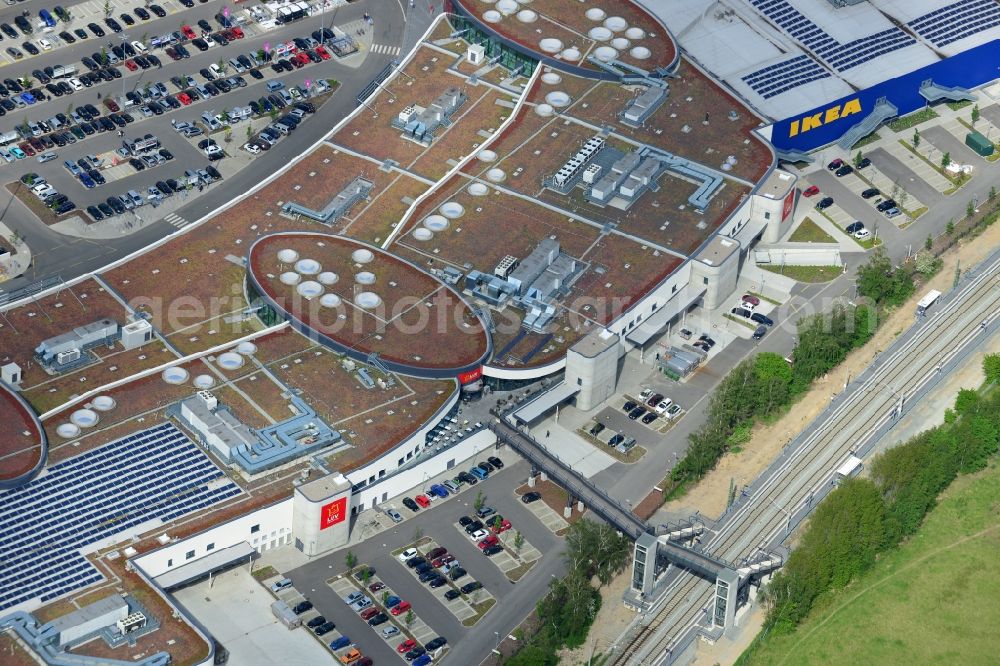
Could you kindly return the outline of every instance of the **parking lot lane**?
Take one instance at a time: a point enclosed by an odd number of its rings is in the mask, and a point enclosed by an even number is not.
[[[931,207],[943,199],[944,195],[925,181],[905,164],[882,148],[877,148],[869,153],[870,158],[878,169],[892,183],[899,183],[899,185],[923,204]],[[891,196],[891,188],[883,193]],[[907,207],[912,209],[913,205],[908,202]]]
[[[921,131],[921,135],[942,152],[948,152],[952,161],[961,164],[968,164],[979,167],[983,162],[983,158],[977,154],[945,128],[938,126],[931,126]]]

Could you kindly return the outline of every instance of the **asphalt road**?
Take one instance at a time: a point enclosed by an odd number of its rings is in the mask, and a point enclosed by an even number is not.
[[[280,78],[288,84],[302,83],[303,78],[321,76],[338,79],[342,88],[307,122],[308,131],[294,132],[258,158],[251,165],[173,212],[193,222],[259,183],[263,175],[294,159],[355,108],[354,97],[394,56],[369,52],[361,67],[351,68],[332,60],[283,74]],[[9,204],[0,198],[3,223],[21,232],[34,253],[33,265],[24,276],[7,282],[1,292],[10,292],[47,277],[58,275],[66,280],[96,270],[119,257],[127,255],[177,230],[165,222],[156,222],[126,237],[99,242],[59,234],[44,226],[16,199]],[[360,19],[365,11],[371,11],[376,18],[372,40],[375,44],[396,44],[408,49],[431,22],[426,7],[410,12],[408,22],[395,4],[388,8],[371,0],[354,3],[322,17],[326,25],[341,25]],[[222,100],[207,100],[130,126],[127,135],[150,132],[160,137],[178,158],[175,163],[195,158],[198,152],[186,143],[176,144],[178,137],[170,126],[170,119],[193,120],[204,111],[240,105],[263,93],[264,81],[231,93]],[[170,76],[190,73],[200,80],[197,70],[219,60],[220,56],[230,57],[260,47],[265,42],[306,34],[319,27],[319,20],[307,19],[252,39],[239,40],[200,54],[195,48],[190,59],[174,62],[164,57],[164,68],[156,72],[156,79],[167,81],[168,91],[174,91]],[[173,177],[190,166],[160,166],[94,190],[93,200],[130,189],[145,190],[147,186],[165,177]],[[64,151],[68,157],[79,157],[120,141],[112,132],[97,138],[93,137],[60,151],[60,159],[45,166],[70,176],[61,165]],[[94,51],[96,39],[78,44],[30,59],[32,67],[78,61],[80,56]],[[225,3],[215,0],[185,12],[183,21],[194,23],[198,18],[214,16]],[[86,90],[85,103],[97,103],[95,90],[106,90],[120,95],[120,80]],[[67,109],[65,98],[42,104],[50,111],[32,116],[42,118]],[[81,185],[67,193],[80,205],[90,203]],[[18,175],[30,169],[48,177],[34,159],[24,160]],[[163,33],[177,28],[179,14],[161,20]],[[0,68],[0,76],[8,69],[14,74],[24,71],[10,66]],[[195,164],[202,167],[208,161],[199,155]],[[125,81],[140,83],[135,73]],[[278,78],[267,68],[267,78]],[[9,116],[0,120],[15,123]],[[150,26],[149,35],[157,32]]]
[[[391,530],[383,532],[349,549],[357,556],[359,564],[366,563],[374,567],[378,575],[398,595],[412,602],[416,615],[448,640],[451,648],[447,661],[454,664],[477,664],[495,647],[497,631],[503,638],[529,613],[553,576],[558,577],[566,573],[562,555],[565,541],[554,536],[514,495],[511,489],[526,480],[529,468],[526,462],[506,466],[472,488],[467,488],[455,497],[434,505],[434,510],[423,510]],[[497,604],[472,628],[465,627],[432,596],[428,588],[413,577],[391,552],[411,543],[417,528],[453,552],[469,574],[461,583],[479,580],[497,600]],[[481,490],[486,495],[487,503],[508,519],[543,556],[518,584],[512,584],[453,524],[462,515],[471,513],[475,493]],[[317,559],[286,574],[300,591],[307,595],[321,614],[335,622],[340,630],[351,638],[363,653],[373,657],[376,663],[396,663],[394,653],[381,637],[344,604],[325,581],[345,569],[346,548]]]

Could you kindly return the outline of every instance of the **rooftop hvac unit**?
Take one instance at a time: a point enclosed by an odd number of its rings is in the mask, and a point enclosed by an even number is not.
[[[210,391],[202,390],[196,393],[205,405],[207,409],[214,411],[217,408],[218,404],[217,398]]]
[[[407,106],[399,112],[398,117],[399,121],[403,123],[407,123],[411,118],[419,112],[419,107],[412,104]]]
[[[81,355],[80,348],[59,353],[56,358],[57,364],[62,365],[73,362],[80,359]]]

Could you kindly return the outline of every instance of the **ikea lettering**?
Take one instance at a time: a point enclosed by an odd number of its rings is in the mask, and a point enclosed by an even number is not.
[[[861,112],[860,99],[856,98],[846,102],[842,105],[835,105],[825,110],[812,115],[806,116],[800,119],[791,121],[789,132],[789,137],[793,137],[801,133],[803,133],[851,115],[857,114]]]

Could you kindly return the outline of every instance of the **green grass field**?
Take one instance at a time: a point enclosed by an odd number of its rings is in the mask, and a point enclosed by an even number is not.
[[[820,227],[810,218],[806,217],[791,235],[788,240],[791,242],[806,242],[829,243],[834,243],[837,241]]]
[[[907,664],[994,664],[1000,659],[1000,602],[1000,470],[995,459],[990,468],[974,476],[957,478],[914,537],[898,549],[887,554],[867,575],[845,590],[824,598],[795,633],[768,639],[748,662],[752,664]]]

